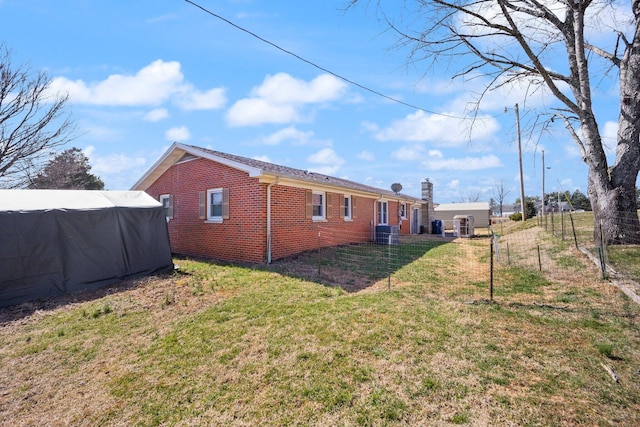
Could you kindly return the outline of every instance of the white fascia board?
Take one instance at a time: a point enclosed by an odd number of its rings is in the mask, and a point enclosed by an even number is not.
[[[173,143],[172,145],[147,171],[131,188],[131,190],[137,190],[144,191],[149,188],[149,186],[184,154],[184,150],[178,148],[179,143]]]
[[[188,146],[183,145],[178,143],[177,146],[183,149],[184,151],[196,156],[204,158],[245,172],[249,174],[249,177],[259,177],[263,175],[262,169],[257,168],[238,162],[221,157],[215,155],[206,151],[196,148]]]
[[[285,175],[265,174],[259,177],[259,182],[270,184],[277,181],[277,185],[280,185],[303,189],[327,192],[364,197],[372,199],[390,201],[398,201],[404,203],[409,203],[420,204],[420,202],[399,196],[396,198],[389,195],[384,195],[377,192],[372,192],[334,185],[324,184],[318,181],[306,180]]]

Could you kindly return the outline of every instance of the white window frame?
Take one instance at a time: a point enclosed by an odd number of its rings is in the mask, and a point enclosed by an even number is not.
[[[223,221],[223,188],[216,188],[214,189],[208,189],[206,193],[206,214],[207,212],[206,220],[207,222],[216,223],[222,223]],[[216,193],[220,193],[220,215],[213,216],[211,210],[211,195]]]
[[[159,202],[162,204],[165,211],[165,217],[167,222],[169,222],[171,218],[168,214],[169,214],[169,205],[164,205],[166,200],[169,204],[171,200],[171,195],[169,194],[163,194],[159,196]]]
[[[407,219],[407,210],[406,203],[401,203],[400,206],[400,215],[401,219]]]
[[[344,198],[344,211],[343,213],[345,222],[346,221],[351,221],[352,219],[352,197],[349,195],[345,195]]]
[[[327,202],[326,193],[318,191],[312,191],[312,221],[325,221],[326,219]],[[314,205],[314,200],[315,196],[321,196],[321,202],[320,206],[322,211],[320,215],[315,215],[315,207],[319,205]]]
[[[389,205],[388,201],[384,200],[379,200],[377,203],[377,213],[378,225],[388,225],[389,223],[388,210],[388,205]]]

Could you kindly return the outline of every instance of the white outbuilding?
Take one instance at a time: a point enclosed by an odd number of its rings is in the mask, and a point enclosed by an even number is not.
[[[442,221],[444,229],[449,230],[453,229],[454,223],[454,217],[459,216],[469,216],[473,217],[475,228],[488,228],[490,225],[491,210],[488,202],[475,202],[473,203],[447,203],[436,206],[434,210],[435,219]]]

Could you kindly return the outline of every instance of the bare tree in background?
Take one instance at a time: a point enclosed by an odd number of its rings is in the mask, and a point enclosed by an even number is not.
[[[475,203],[480,201],[481,197],[480,191],[475,193],[470,193],[465,196],[461,196],[461,202],[464,203]]]
[[[523,82],[531,88],[547,88],[560,103],[562,107],[549,111],[551,116],[561,119],[588,167],[588,194],[595,217],[594,236],[596,243],[631,243],[640,232],[640,224],[636,210],[635,185],[640,167],[640,0],[565,0],[551,1],[529,0],[417,0],[402,2],[404,8],[398,9],[398,3],[393,1],[387,10],[399,13],[397,22],[385,14],[384,0],[349,0],[349,5],[375,2],[387,24],[400,35],[401,45],[411,47],[411,61],[429,60],[432,64],[450,58],[451,65],[457,67],[454,76],[471,78],[483,75],[491,77],[485,92],[479,96],[478,105],[488,90]],[[610,78],[619,81],[619,112],[615,161],[611,165],[606,157],[598,122],[593,107],[592,86]],[[606,44],[605,32],[611,36],[612,43]]]
[[[50,80],[44,71],[33,75],[25,65],[16,66],[12,64],[10,51],[4,44],[0,44],[0,187],[9,188],[25,187],[28,183],[27,176],[41,167],[42,161],[58,148],[72,139],[73,126],[68,115],[63,114],[69,97],[50,94]]]
[[[503,205],[506,198],[512,190],[506,188],[503,180],[499,180],[494,184],[493,191],[493,195],[496,200],[498,204],[500,213],[501,218],[503,214]]]

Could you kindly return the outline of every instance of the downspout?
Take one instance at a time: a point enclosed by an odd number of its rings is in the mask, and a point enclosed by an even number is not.
[[[279,183],[280,178],[278,176],[275,181],[267,185],[267,207],[266,230],[266,244],[267,248],[266,252],[267,264],[271,264],[271,187]]]

